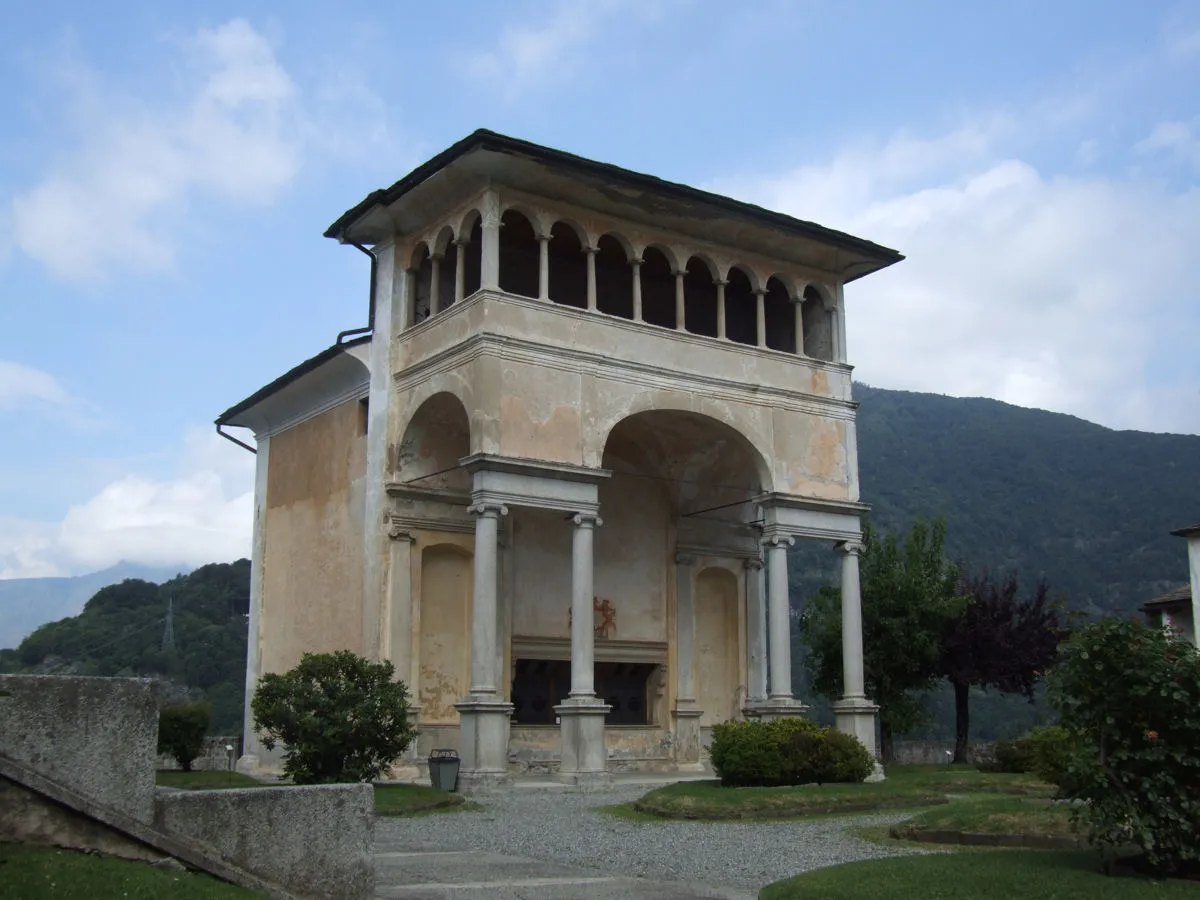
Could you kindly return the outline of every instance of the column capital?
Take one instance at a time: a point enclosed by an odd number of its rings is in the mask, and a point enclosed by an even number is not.
[[[451,241],[456,247],[462,247],[468,245],[470,242],[469,236],[468,238],[456,238]]]
[[[405,541],[411,543],[415,543],[415,537],[399,520],[390,520],[388,523],[387,534],[389,538],[394,541]]]
[[[687,272],[684,268],[680,270],[676,270],[672,272],[672,275],[677,278],[682,278],[687,276]]]
[[[865,547],[862,542],[854,540],[855,541],[847,541],[838,543],[835,548],[836,552],[848,556],[852,555],[857,557],[863,554]]]
[[[743,561],[743,567],[747,570],[760,570],[764,568],[764,560],[757,558],[748,558]]]
[[[494,501],[480,501],[469,506],[467,510],[469,514],[477,516],[489,516],[499,518],[507,515],[509,511],[507,507],[502,503]]]
[[[791,535],[775,533],[773,534],[764,534],[761,540],[762,545],[767,548],[783,546],[788,547],[793,546],[795,542],[795,538]]]
[[[633,257],[628,260],[629,264],[633,267],[640,267],[644,261],[642,257]]]
[[[603,526],[603,521],[597,513],[579,512],[569,518],[577,528],[593,528]]]
[[[537,240],[542,243],[549,243],[553,238],[552,234],[545,233],[536,235]]]
[[[729,284],[728,280],[723,278],[714,278],[712,283],[716,286],[720,287],[724,287]]]
[[[582,252],[590,256],[594,256],[599,253],[600,249],[598,246],[586,245],[582,247]]]
[[[751,291],[752,295],[764,297],[768,292],[765,288],[759,287],[761,288],[756,288]]]
[[[675,557],[675,561],[676,565],[687,566],[695,565],[697,558],[695,554],[683,552],[676,552]]]

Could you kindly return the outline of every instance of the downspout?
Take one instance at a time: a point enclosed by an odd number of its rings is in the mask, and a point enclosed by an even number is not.
[[[352,246],[369,256],[371,260],[370,271],[370,281],[369,300],[368,323],[365,327],[343,331],[337,335],[336,344],[341,344],[346,338],[365,334],[373,332],[376,300],[376,283],[377,259],[373,252],[358,243],[348,242]]]
[[[216,425],[216,432],[222,437],[255,454],[257,454],[256,448],[223,431],[223,423],[219,422]]]

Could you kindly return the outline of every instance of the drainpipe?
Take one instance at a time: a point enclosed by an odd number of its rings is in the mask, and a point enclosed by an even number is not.
[[[227,432],[223,431],[223,423],[216,423],[216,432],[222,437],[255,454],[257,454],[256,448],[240,440]]]
[[[368,323],[365,327],[343,331],[338,334],[335,343],[340,344],[347,338],[369,333],[373,331],[375,312],[377,259],[373,252],[358,243],[348,242],[354,247],[371,258]]]

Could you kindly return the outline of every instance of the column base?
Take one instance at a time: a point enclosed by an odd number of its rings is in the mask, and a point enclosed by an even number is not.
[[[757,718],[763,721],[771,721],[783,718],[804,716],[810,710],[808,706],[793,698],[774,697],[747,706],[744,711],[747,716]]]
[[[612,707],[595,697],[570,698],[554,708],[555,715],[559,717],[561,732],[561,761],[557,779],[583,788],[598,789],[612,780],[608,771],[605,735],[605,718]]]
[[[835,715],[837,730],[856,737],[867,749],[873,757],[878,758],[878,748],[876,738],[876,725],[879,706],[864,698],[844,698],[831,704],[831,708]],[[878,770],[880,778],[875,780],[882,780],[882,769]]]
[[[705,771],[701,761],[700,720],[703,710],[688,706],[672,709],[672,715],[675,721],[675,757],[679,771],[690,772]]]
[[[460,715],[460,757],[459,790],[463,792],[485,792],[501,789],[511,784],[511,778],[507,766],[510,718],[513,705],[500,699],[468,697],[454,706]]]

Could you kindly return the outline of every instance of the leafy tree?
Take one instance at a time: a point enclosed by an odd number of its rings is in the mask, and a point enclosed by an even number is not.
[[[864,549],[861,559],[861,581],[865,685],[868,694],[880,707],[883,760],[890,762],[894,735],[916,726],[924,712],[917,692],[929,688],[940,674],[944,638],[952,621],[959,615],[965,602],[958,592],[959,570],[944,558],[945,528],[940,519],[931,523],[916,521],[901,543],[894,534],[879,535],[869,523],[864,523]],[[810,652],[805,657],[816,691],[833,698],[842,694],[841,591],[826,585],[815,594],[802,618],[801,631]]]
[[[405,684],[393,680],[394,668],[390,661],[371,662],[347,650],[332,653],[304,654],[299,665],[284,674],[267,674],[261,679],[251,704],[254,724],[268,750],[281,742],[284,746],[284,772],[298,784],[373,781],[403,753],[416,733],[408,717],[408,694]]]
[[[1165,874],[1200,873],[1200,704],[1200,655],[1189,642],[1141,621],[1105,618],[1078,631],[1064,644],[1050,678],[1050,697],[1078,748],[1069,759],[1059,783],[1060,791],[1079,802],[1072,814],[1087,827],[1092,841],[1111,851],[1130,844],[1140,847],[1151,867]]]
[[[212,717],[212,706],[205,702],[164,707],[159,714],[157,753],[172,755],[183,771],[191,771],[192,763],[202,751],[205,737]]]
[[[953,687],[955,698],[955,762],[966,762],[970,720],[969,698],[971,686],[995,688],[1004,693],[1021,693],[1032,703],[1037,677],[1053,662],[1058,644],[1066,637],[1064,615],[1059,605],[1050,600],[1047,582],[1040,581],[1031,595],[1020,598],[1017,578],[1011,572],[999,580],[985,570],[963,580],[960,591],[969,600],[958,617],[953,620],[946,639],[942,663],[944,675]]]

